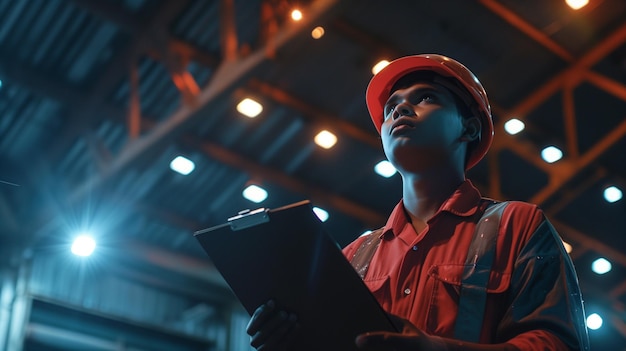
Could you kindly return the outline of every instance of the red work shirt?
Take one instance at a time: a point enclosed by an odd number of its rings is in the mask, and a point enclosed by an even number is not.
[[[560,239],[537,206],[521,202],[510,202],[503,212],[498,233],[495,256],[487,288],[487,298],[480,343],[508,342],[522,350],[562,350],[579,349],[579,339],[586,338],[586,329],[581,336],[580,322],[584,315],[576,278],[571,261],[564,250]],[[465,181],[428,222],[423,232],[417,233],[408,218],[402,201],[397,205],[380,233],[382,240],[372,259],[364,281],[386,311],[411,321],[414,325],[430,334],[452,338],[457,314],[460,288],[468,250],[478,221],[482,214],[480,193],[469,181]],[[365,239],[363,235],[344,249],[345,256],[350,260]]]

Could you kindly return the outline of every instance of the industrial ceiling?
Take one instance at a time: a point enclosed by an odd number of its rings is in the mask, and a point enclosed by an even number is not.
[[[194,231],[216,225],[244,209],[273,208],[306,199],[330,213],[324,226],[342,247],[367,230],[380,227],[401,196],[401,176],[381,177],[373,169],[384,157],[378,135],[371,124],[364,101],[365,89],[377,61],[418,53],[441,53],[460,60],[476,73],[488,91],[494,114],[496,138],[489,154],[467,175],[486,197],[533,202],[541,206],[571,249],[588,312],[604,316],[603,328],[589,331],[593,350],[626,350],[626,200],[609,203],[602,196],[607,187],[626,189],[626,1],[594,0],[578,11],[570,9],[563,0],[443,0],[439,1],[237,0],[0,0],[0,259],[2,298],[0,317],[0,345],[8,350],[248,350],[245,326],[248,317],[193,236]],[[68,251],[75,233],[90,230],[98,242],[93,256],[77,259]],[[261,114],[251,120],[235,110],[242,98],[251,98],[264,105]],[[251,183],[263,187],[270,195],[259,205],[242,198],[242,190]],[[173,172],[168,165],[179,154],[194,162],[196,168],[187,176]],[[321,129],[333,132],[339,140],[332,149],[319,148],[312,140]],[[541,158],[541,149],[553,145],[563,150],[563,158],[550,164]],[[613,269],[602,276],[591,271],[591,262],[602,256],[612,263]],[[504,132],[504,124],[513,117],[523,121],[526,128],[516,136]],[[324,29],[323,37],[315,40],[310,33],[318,26]],[[295,7],[304,14],[299,22],[289,16]]]

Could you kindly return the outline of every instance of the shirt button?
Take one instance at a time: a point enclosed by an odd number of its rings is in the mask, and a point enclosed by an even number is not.
[[[412,247],[413,252],[414,251],[417,251],[418,250],[418,246],[416,245]]]
[[[404,291],[405,294],[408,295],[412,292],[411,291],[409,288],[406,288]]]

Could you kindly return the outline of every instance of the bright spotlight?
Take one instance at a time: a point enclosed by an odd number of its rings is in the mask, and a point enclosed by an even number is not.
[[[337,137],[332,133],[326,130],[323,130],[317,134],[314,139],[315,143],[321,147],[326,149],[330,149],[331,148],[335,145],[337,141]]]
[[[504,124],[504,127],[505,131],[511,135],[514,135],[519,133],[525,129],[525,125],[521,120],[513,118],[508,121]]]
[[[87,234],[82,234],[75,238],[71,248],[71,252],[76,255],[85,257],[86,256],[90,256],[93,252],[95,250],[96,244],[95,240],[91,236]]]
[[[592,264],[592,271],[600,275],[607,273],[612,270],[612,265],[609,261],[604,258],[597,258]]]
[[[316,27],[312,30],[311,35],[314,39],[320,39],[325,33],[325,31],[323,27],[319,26],[317,27]]]
[[[573,248],[572,247],[570,244],[564,241],[562,241],[565,249],[568,254],[571,254]]]
[[[313,211],[319,219],[323,222],[327,221],[329,217],[329,215],[327,211],[318,207],[314,207],[313,210]]]
[[[384,160],[375,165],[375,172],[381,176],[387,178],[388,178],[394,175],[397,171],[395,167],[388,161]]]
[[[173,159],[170,163],[170,167],[172,170],[177,172],[183,175],[187,175],[191,173],[195,168],[195,164],[190,160],[182,156],[177,156],[177,157]]]
[[[301,11],[296,9],[291,12],[291,18],[295,21],[300,21],[303,17],[303,15]]]
[[[259,115],[263,111],[263,106],[258,102],[250,98],[246,98],[240,101],[236,107],[237,111],[250,118],[253,118]]]
[[[244,197],[249,200],[256,203],[259,203],[265,200],[268,196],[268,194],[266,190],[256,185],[249,185],[248,187],[244,189],[243,194]]]
[[[604,197],[607,202],[612,203],[619,201],[622,197],[623,195],[621,190],[615,186],[609,186],[611,187],[607,187],[604,191]]]
[[[603,324],[603,320],[601,316],[596,313],[589,315],[586,320],[587,326],[587,327],[592,330],[596,330],[600,328]]]
[[[541,151],[541,155],[544,160],[545,161],[549,163],[553,163],[559,160],[563,157],[563,153],[561,150],[554,146],[548,146]]]
[[[374,75],[381,71],[384,68],[391,63],[387,60],[382,60],[380,61],[372,67],[372,72]]]
[[[585,6],[589,3],[589,0],[565,0],[565,1],[569,7],[570,6],[572,9],[576,10],[580,9]]]

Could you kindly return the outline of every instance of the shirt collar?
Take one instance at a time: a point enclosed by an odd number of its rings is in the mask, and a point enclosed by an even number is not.
[[[444,203],[440,207],[433,217],[437,217],[442,212],[448,212],[457,216],[464,217],[468,217],[476,213],[480,203],[481,195],[477,188],[472,184],[470,180],[466,179]],[[403,228],[409,223],[402,198],[392,212],[384,228],[382,235],[386,236],[391,235],[395,236],[402,232]]]

